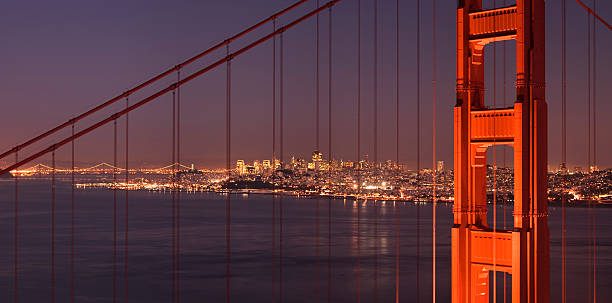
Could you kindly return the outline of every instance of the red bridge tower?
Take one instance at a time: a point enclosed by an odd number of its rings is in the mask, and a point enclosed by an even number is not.
[[[457,16],[457,103],[454,109],[454,147],[455,189],[454,224],[452,231],[452,302],[489,302],[489,273],[495,271],[507,272],[512,275],[512,302],[549,302],[549,234],[547,218],[547,107],[545,97],[545,0],[517,0],[516,5],[488,10],[482,10],[482,0],[458,0]],[[508,145],[514,147],[514,224],[512,230],[492,230],[487,221],[486,175],[487,171],[486,149],[494,145]],[[516,101],[511,108],[487,108],[484,104],[484,47],[488,44],[505,40],[516,40]]]

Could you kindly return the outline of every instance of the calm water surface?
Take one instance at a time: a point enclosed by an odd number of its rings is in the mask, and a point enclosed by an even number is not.
[[[231,195],[231,301],[236,302],[271,302],[274,296],[279,300],[281,286],[283,301],[292,302],[329,302],[356,302],[359,294],[363,302],[391,302],[395,301],[396,245],[396,229],[399,230],[399,295],[402,302],[432,302],[432,205],[426,204],[321,199],[282,197],[282,246],[280,234],[280,199],[265,195]],[[183,193],[181,203],[181,238],[180,281],[182,302],[225,302],[225,196],[212,193]],[[167,193],[145,192],[129,192],[129,297],[132,302],[169,302],[171,290],[171,195]],[[113,218],[113,191],[88,189],[76,191],[75,294],[77,302],[112,302]],[[19,302],[45,302],[50,297],[50,186],[47,180],[22,180],[19,184]],[[568,213],[568,302],[586,302],[588,283],[589,214],[587,208],[569,208]],[[14,183],[4,179],[0,184],[0,270],[0,302],[13,302],[14,226]],[[70,279],[70,187],[66,182],[58,181],[56,204],[56,302],[69,302]],[[600,302],[612,301],[612,209],[600,207],[597,211],[597,291]],[[450,230],[452,222],[452,204],[437,205],[436,228],[437,255],[436,259],[437,301],[450,303]],[[549,221],[551,233],[551,302],[560,302],[561,258],[560,208],[551,207]],[[123,298],[125,294],[124,279],[125,191],[118,193],[118,297]],[[504,206],[497,206],[498,226],[502,227]],[[500,299],[503,282],[498,280]],[[511,208],[506,208],[510,224]]]

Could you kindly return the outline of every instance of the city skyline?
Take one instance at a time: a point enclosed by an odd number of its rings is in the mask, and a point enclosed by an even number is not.
[[[8,58],[0,87],[7,103],[6,135],[0,143],[0,149],[6,150],[94,105],[100,101],[127,89],[142,80],[241,30],[287,3],[281,1],[216,3],[213,11],[208,5],[178,2],[170,6],[161,2],[133,17],[138,3],[106,2],[102,4],[71,3],[71,7],[41,3],[47,13],[29,10],[29,4],[11,2],[6,9],[10,14],[2,21],[15,30],[7,35],[5,46],[0,52],[1,57]],[[251,56],[260,60],[237,59],[233,66],[233,159],[271,158],[271,71],[266,61],[271,60],[271,42],[255,49]],[[315,22],[310,20],[292,30],[303,38],[297,40],[289,35],[286,42],[285,91],[286,107],[285,130],[295,135],[285,138],[285,151],[306,158],[315,146],[314,122]],[[224,162],[223,119],[211,113],[222,109],[224,102],[224,73],[222,69],[183,89],[183,129],[202,129],[196,132],[183,132],[182,157],[185,162],[207,167],[222,167]],[[400,161],[416,169],[415,90],[414,2],[402,1],[400,7]],[[379,155],[380,160],[395,159],[394,83],[395,37],[390,34],[395,24],[394,4],[381,2],[379,12]],[[170,159],[170,150],[158,149],[158,134],[170,133],[170,96],[166,95],[131,117],[131,163],[137,166],[162,165],[164,156]],[[450,108],[455,103],[454,69],[443,67],[454,65],[454,31],[438,32],[438,123],[438,158],[452,166],[452,112]],[[586,104],[586,70],[580,60],[568,60],[568,110],[577,114],[568,116],[568,167],[586,166]],[[334,78],[334,153],[343,158],[355,160],[355,77]],[[421,8],[421,61],[421,167],[431,167],[431,124],[427,120],[431,115],[431,19],[431,5],[423,4]],[[612,147],[603,130],[610,126],[603,113],[612,112],[612,103],[606,101],[612,88],[603,84],[612,77],[612,56],[603,50],[612,48],[612,42],[604,36],[605,27],[598,26],[598,144],[598,167],[612,167],[612,156],[602,152]],[[372,25],[371,2],[362,1],[362,148],[363,153],[373,154],[372,128]],[[560,61],[559,3],[547,0],[547,96],[551,118],[560,114]],[[327,18],[322,16],[320,50],[321,150],[327,152],[327,24]],[[355,2],[341,2],[335,16],[333,29],[341,44],[355,45]],[[110,163],[113,151],[88,147],[93,140],[102,140],[112,144],[112,128],[105,127],[76,145],[77,161],[92,163],[100,159]],[[568,32],[569,40],[583,43],[568,43],[568,55],[585,52],[586,13],[580,9],[569,9],[568,22],[585,25],[584,31],[574,25]],[[334,47],[334,71],[353,73],[356,65],[355,48]],[[560,121],[549,119],[549,156],[551,167],[558,166],[560,159]],[[440,4],[438,27],[452,28],[455,18],[454,5]],[[502,101],[501,46],[497,46],[498,106]],[[512,80],[507,80],[507,104],[511,104],[515,92]],[[230,23],[219,17],[230,11],[241,16]],[[514,46],[507,42],[508,67],[512,67]],[[603,17],[611,10],[611,3],[598,3]],[[99,12],[114,12],[112,26]],[[68,161],[68,152],[60,149],[57,161]],[[161,123],[144,127],[152,118]],[[304,4],[303,11],[311,10],[313,3]],[[14,113],[29,111],[27,119]],[[487,76],[492,74],[492,64],[487,64]],[[29,84],[41,87],[39,91],[29,89]],[[508,68],[507,79],[514,79],[512,71]],[[197,28],[224,29],[213,31],[202,31]],[[486,103],[492,105],[492,99],[488,93]],[[488,92],[492,91],[491,83],[485,83]],[[41,146],[48,146],[55,141],[46,141]],[[163,15],[165,22],[154,22]],[[288,17],[278,23],[287,23]],[[153,31],[164,34],[150,35]]]

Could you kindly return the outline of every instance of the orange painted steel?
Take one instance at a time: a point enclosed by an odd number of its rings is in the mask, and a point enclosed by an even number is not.
[[[460,0],[457,15],[457,102],[454,109],[454,152],[455,184],[454,223],[452,230],[452,302],[489,302],[489,275],[493,270],[512,274],[512,302],[550,302],[549,239],[547,199],[547,105],[545,99],[545,14],[544,0],[517,0],[516,5],[488,10],[482,10],[482,0]],[[487,221],[487,202],[486,185],[487,165],[486,150],[492,145],[508,145],[514,148],[515,183],[514,188],[514,228],[510,230],[493,230]],[[505,40],[516,40],[517,98],[512,108],[487,108],[484,103],[484,48],[488,44]]]

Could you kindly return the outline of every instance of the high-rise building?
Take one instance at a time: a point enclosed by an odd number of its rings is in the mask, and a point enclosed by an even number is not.
[[[263,160],[263,163],[262,163],[264,171],[265,169],[269,169],[271,168],[271,164],[270,160]]]
[[[236,165],[236,171],[239,175],[243,175],[245,172],[245,164],[244,160],[237,160]]]
[[[443,172],[444,170],[444,161],[437,161],[437,172]]]
[[[319,170],[321,169],[320,164],[322,160],[322,153],[317,150],[315,150],[312,155],[312,160],[314,164],[314,168],[315,170]]]

